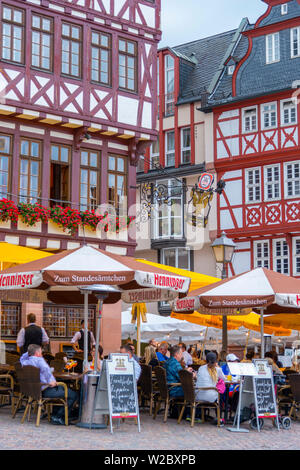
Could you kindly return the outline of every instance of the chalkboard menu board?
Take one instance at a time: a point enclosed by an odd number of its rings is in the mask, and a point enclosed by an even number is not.
[[[113,431],[112,421],[115,419],[126,418],[136,418],[139,432],[140,426],[138,400],[135,372],[133,359],[129,359],[129,354],[110,354],[109,359],[104,360],[102,365],[100,377],[97,387],[94,403],[93,418],[96,413],[105,414],[109,414],[110,418],[111,433]]]
[[[256,398],[257,406],[257,417],[277,417],[277,410],[275,398],[274,393],[273,383],[273,379],[271,378],[254,377],[254,386]]]
[[[133,375],[129,374],[124,374],[120,375],[113,374],[109,376],[110,384],[110,388],[112,408],[112,418],[125,417],[129,415],[137,416],[136,402],[135,397],[135,379]]]

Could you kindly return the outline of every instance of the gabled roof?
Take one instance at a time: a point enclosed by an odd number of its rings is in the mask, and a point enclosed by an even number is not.
[[[239,28],[173,47],[163,48],[168,50],[174,55],[180,59],[180,93],[178,99],[178,104],[180,104],[197,101],[206,93],[210,94],[214,89],[224,69],[226,61],[234,52],[241,33],[249,24],[247,19],[243,19]]]

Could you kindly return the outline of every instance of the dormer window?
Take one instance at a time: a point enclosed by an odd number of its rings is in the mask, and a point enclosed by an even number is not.
[[[300,27],[296,27],[291,29],[291,58],[295,58],[300,56]]]
[[[280,39],[279,32],[271,34],[270,34],[266,36],[266,63],[269,64],[277,62],[281,61],[280,60]]]
[[[228,68],[228,75],[233,75],[233,74],[235,70],[235,66],[233,65],[229,65]]]
[[[281,6],[281,15],[286,15],[288,12],[288,4],[286,3],[282,5]]]

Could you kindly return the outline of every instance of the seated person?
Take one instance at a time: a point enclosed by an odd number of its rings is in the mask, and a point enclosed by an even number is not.
[[[230,375],[231,375],[228,364],[228,362],[239,362],[239,361],[238,357],[234,354],[228,354],[226,357],[226,362],[223,366],[222,364],[222,370],[225,376]]]
[[[167,355],[168,349],[168,343],[164,342],[163,342],[159,345],[158,349],[157,353],[156,353],[158,361],[163,362],[168,360],[169,359]]]
[[[40,345],[30,344],[28,348],[27,352],[22,355],[20,359],[21,366],[27,366],[29,365],[40,369],[40,382],[43,384],[42,389],[42,394],[43,398],[64,398],[65,394],[65,390],[62,386],[58,386],[55,378],[53,375],[50,367],[42,356],[42,350]],[[52,424],[65,425],[64,416],[64,406],[54,406],[51,418]],[[77,392],[68,388],[68,413],[70,417],[72,408],[78,397]]]
[[[145,363],[146,365],[150,365],[153,367],[158,366],[159,364],[159,362],[157,358],[156,353],[155,347],[151,344],[149,344],[145,349]]]
[[[176,345],[176,346],[171,347],[170,354],[171,357],[165,362],[164,366],[166,370],[166,378],[168,384],[175,383],[180,383],[179,371],[182,370],[181,359],[182,361],[182,351],[181,347]],[[183,390],[181,386],[177,386],[170,389],[170,397],[183,397]]]
[[[134,359],[133,354],[132,348],[130,344],[126,344],[120,347],[120,353],[129,355],[129,359],[133,359],[135,374],[136,381],[138,381],[140,377],[141,373],[141,367],[139,363]]]
[[[206,360],[207,364],[199,368],[197,375],[196,388],[199,387],[203,388],[210,387],[216,387],[217,383],[219,379],[226,380],[221,368],[217,366],[217,358],[216,354],[212,352],[208,352],[206,356]],[[214,403],[218,398],[218,394],[217,390],[198,390],[195,398],[199,401],[205,401],[210,403]]]
[[[241,363],[252,363],[255,354],[254,351],[250,351],[246,353],[246,355],[245,359],[242,360]]]
[[[186,366],[187,367],[192,365],[193,363],[193,359],[191,355],[187,351],[186,345],[183,343],[179,343],[180,348],[181,347],[183,354],[183,359]]]
[[[95,346],[93,346],[92,349],[92,361],[89,362],[87,367],[85,368],[84,373],[88,372],[95,369]],[[102,362],[103,358],[103,349],[101,345],[100,344],[98,349],[97,366],[97,370],[100,371],[101,369]]]
[[[239,385],[232,383],[229,387],[229,402],[233,411],[235,411],[237,407],[238,403],[239,393]],[[222,366],[222,370],[225,376],[231,375],[230,369],[229,368],[228,363],[233,362],[239,362],[239,358],[234,354],[228,354],[226,357],[226,363]],[[234,375],[232,375],[233,380],[234,379],[238,379],[238,376]]]

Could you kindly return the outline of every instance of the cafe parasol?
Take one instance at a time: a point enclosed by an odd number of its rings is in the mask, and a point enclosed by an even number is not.
[[[300,313],[300,280],[263,268],[257,268],[250,271],[219,282],[192,292],[184,299],[179,299],[174,302],[173,307],[174,312],[181,313],[196,312],[223,315],[239,314],[244,309],[249,309],[260,312],[261,332],[261,340],[262,354],[264,354],[264,314],[286,314],[291,313],[295,314]]]
[[[110,253],[87,245],[73,250],[67,250],[51,256],[7,269],[0,273],[0,290],[25,289],[37,289],[46,291],[48,299],[55,303],[73,304],[84,303],[85,320],[84,351],[85,357],[83,363],[87,364],[87,334],[88,300],[92,303],[100,302],[99,312],[101,315],[102,303],[114,303],[122,299],[126,303],[168,301],[188,292],[190,284],[189,278],[171,274],[160,269],[138,263],[134,258]],[[97,342],[100,330],[97,325]]]

